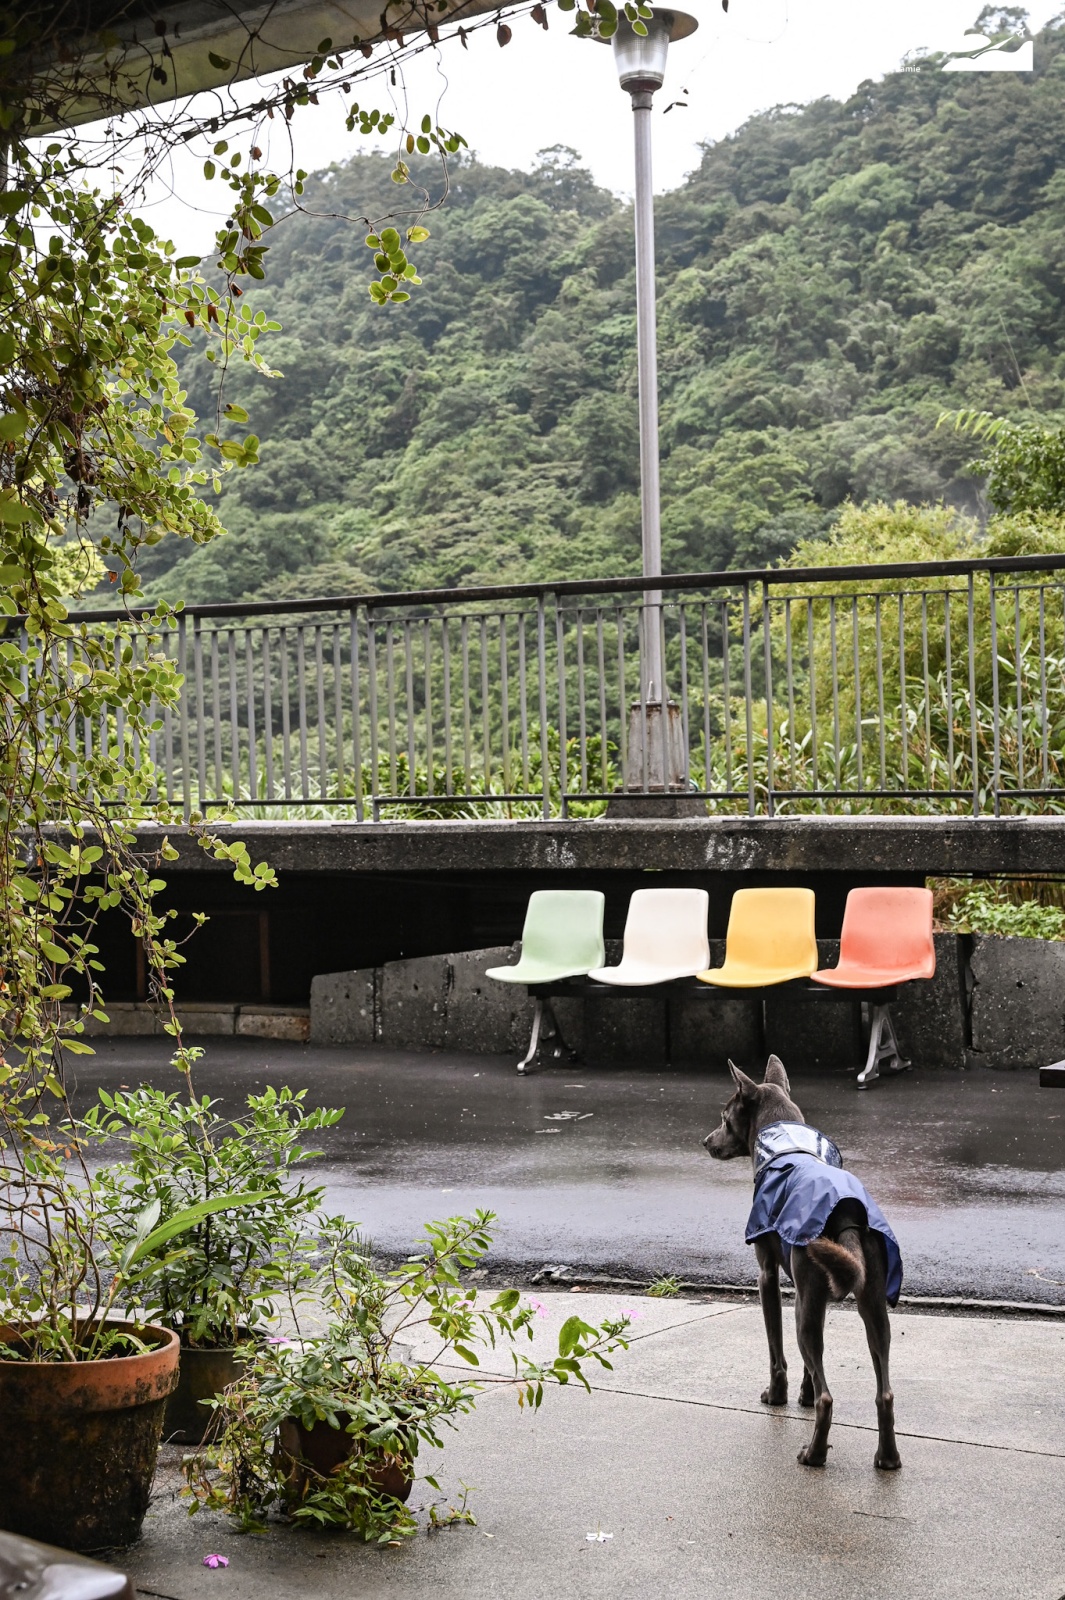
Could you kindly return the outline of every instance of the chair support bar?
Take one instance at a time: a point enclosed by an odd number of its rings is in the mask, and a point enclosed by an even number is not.
[[[864,1089],[880,1077],[880,1063],[886,1063],[889,1071],[895,1074],[904,1071],[911,1065],[910,1061],[902,1058],[890,1011],[890,1004],[884,1003],[871,1005],[869,1048],[865,1065],[858,1075],[857,1086]]]
[[[565,1054],[571,1062],[577,1060],[577,1052],[566,1043],[549,997],[536,992],[533,1021],[527,1053],[517,1064],[517,1071],[524,1075],[549,1040],[554,1040],[550,1052],[556,1060]]]

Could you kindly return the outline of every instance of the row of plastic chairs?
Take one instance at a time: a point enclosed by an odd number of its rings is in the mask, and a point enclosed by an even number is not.
[[[581,976],[594,985],[643,988],[690,978],[722,988],[763,989],[805,978],[831,989],[871,992],[933,977],[935,969],[931,891],[913,887],[872,887],[850,890],[846,904],[837,965],[820,969],[815,932],[815,895],[806,888],[760,888],[735,891],[730,907],[724,965],[711,969],[707,928],[709,897],[704,889],[641,889],[631,895],[619,965],[606,966],[603,933],[605,898],[599,890],[535,891],[530,898],[522,938],[522,953],[517,965],[489,969],[487,975],[495,980],[540,989]],[[873,1006],[869,1057],[858,1081],[863,1086],[877,1077],[880,1062],[890,1059],[903,1066],[887,1003]],[[537,1050],[543,1008],[538,1004],[529,1054],[518,1070],[523,1070]],[[558,1033],[552,1013],[548,1024]]]

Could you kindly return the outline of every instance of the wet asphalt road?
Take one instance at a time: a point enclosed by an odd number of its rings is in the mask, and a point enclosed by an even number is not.
[[[321,1136],[322,1158],[316,1165],[330,1206],[358,1220],[380,1251],[406,1253],[424,1220],[486,1206],[499,1214],[492,1262],[530,1271],[546,1264],[643,1277],[672,1273],[685,1280],[753,1282],[753,1252],[742,1242],[752,1183],[747,1162],[713,1162],[700,1147],[730,1090],[724,1073],[563,1067],[519,1079],[511,1058],[326,1048],[250,1040],[208,1040],[196,1084],[237,1109],[243,1095],[272,1083],[308,1089],[308,1103],[345,1106],[344,1121]],[[877,1198],[900,1238],[909,1293],[1065,1303],[1065,1095],[1039,1088],[1036,1075],[975,1070],[966,1073],[912,1072],[861,1094],[850,1075],[796,1075],[791,1088],[805,1116],[839,1143],[845,1160]],[[102,1085],[176,1085],[165,1040],[95,1040],[97,1056],[72,1060],[82,1108]],[[586,1113],[580,1121],[553,1120],[559,1111]]]

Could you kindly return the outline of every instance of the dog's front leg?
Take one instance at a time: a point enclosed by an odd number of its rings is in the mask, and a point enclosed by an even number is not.
[[[761,1396],[762,1403],[775,1406],[787,1404],[788,1392],[787,1363],[784,1355],[781,1299],[779,1277],[779,1255],[776,1246],[759,1241],[754,1244],[759,1266],[759,1292],[769,1348],[770,1364],[770,1383]]]

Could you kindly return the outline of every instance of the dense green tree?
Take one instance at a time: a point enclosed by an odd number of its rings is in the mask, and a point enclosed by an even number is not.
[[[943,410],[986,410],[1017,426],[1055,429],[1065,416],[1065,24],[1037,36],[1034,74],[943,74],[931,60],[865,84],[848,100],[772,109],[704,151],[690,179],[657,202],[665,552],[673,570],[759,564],[826,530],[845,501],[940,501],[981,517],[987,508],[973,439],[936,423]],[[224,393],[252,413],[263,444],[261,469],[229,479],[214,508],[234,538],[178,556],[169,547],[144,552],[144,574],[157,594],[201,600],[284,593],[635,571],[640,561],[632,212],[594,184],[573,151],[554,147],[526,174],[463,159],[417,259],[425,282],[409,304],[377,308],[366,299],[363,230],[352,222],[389,190],[389,162],[366,156],[311,179],[298,211],[271,232],[271,282],[248,295],[285,326],[270,355],[282,378],[233,372]],[[193,405],[210,408],[209,377],[189,359],[184,368]],[[997,8],[980,27],[1008,32],[1013,8]],[[1027,507],[1001,474],[1000,509]]]

